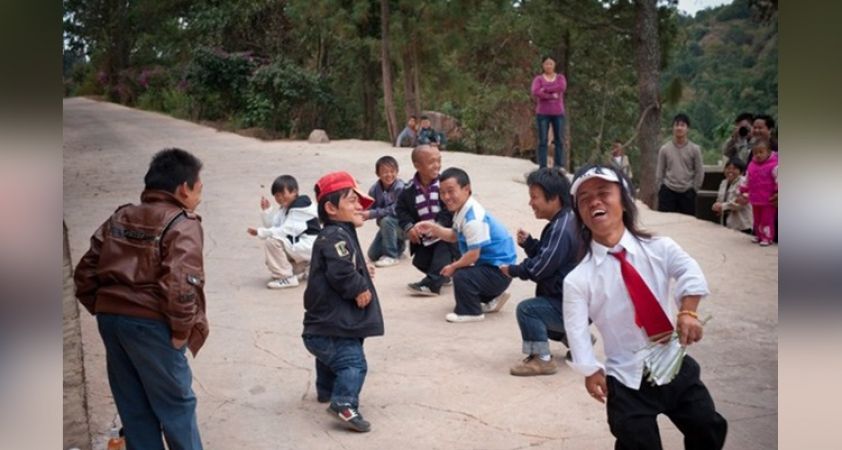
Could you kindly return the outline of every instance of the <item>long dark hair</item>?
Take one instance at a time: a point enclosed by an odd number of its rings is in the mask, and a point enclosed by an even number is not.
[[[619,185],[621,197],[621,203],[623,210],[622,220],[625,227],[636,239],[647,239],[652,238],[653,234],[640,228],[637,219],[639,213],[634,201],[634,193],[631,189],[631,180],[621,171],[613,167],[599,164],[590,164],[579,169],[574,176],[574,183],[581,176],[588,171],[592,169],[603,172],[609,171],[615,174],[620,181]],[[574,198],[573,210],[579,225],[579,234],[581,246],[579,253],[580,260],[591,253],[591,242],[593,238],[591,230],[585,226],[579,211],[578,200]]]

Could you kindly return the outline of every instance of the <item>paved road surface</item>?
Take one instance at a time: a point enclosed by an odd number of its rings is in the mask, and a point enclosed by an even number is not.
[[[508,375],[508,368],[522,357],[514,311],[517,302],[533,293],[534,285],[516,279],[509,290],[514,295],[503,311],[480,323],[452,324],[443,321],[453,304],[451,287],[439,298],[410,298],[404,286],[420,277],[408,261],[377,273],[376,282],[384,313],[387,335],[365,342],[370,369],[361,400],[363,414],[372,422],[373,432],[361,436],[338,428],[315,400],[313,360],[300,342],[303,288],[274,292],[263,287],[267,277],[261,245],[244,231],[259,222],[258,201],[278,174],[293,173],[306,194],[324,171],[348,169],[366,187],[375,181],[374,160],[387,153],[397,157],[405,180],[413,174],[408,149],[393,149],[386,143],[351,140],[314,145],[303,142],[262,142],[152,113],[76,98],[64,100],[64,208],[74,264],[86,249],[90,234],[120,204],[138,201],[143,176],[153,152],[172,145],[192,151],[203,160],[204,200],[199,210],[204,219],[208,310],[212,334],[197,359],[191,361],[201,430],[206,449],[348,448],[489,449],[613,449],[603,407],[585,394],[582,377],[566,366],[553,376],[524,379]],[[727,449],[773,449],[777,442],[777,247],[763,248],[750,244],[747,236],[683,216],[653,212],[643,207],[642,218],[646,227],[673,238],[701,263],[713,291],[701,311],[713,314],[704,340],[689,351],[703,366],[702,376],[729,425]],[[444,151],[443,166],[460,166],[470,173],[477,198],[513,231],[520,225],[538,236],[544,224],[531,216],[526,186],[512,180],[532,167],[527,161]],[[93,319],[83,311],[82,326],[92,431],[99,446],[115,415],[105,372],[104,353]],[[666,448],[682,448],[680,432],[664,417],[661,429]],[[370,241],[377,227],[368,222],[359,232],[364,246]],[[551,343],[554,353],[564,355],[560,343]]]

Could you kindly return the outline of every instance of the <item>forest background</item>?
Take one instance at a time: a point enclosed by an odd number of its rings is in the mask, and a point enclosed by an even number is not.
[[[744,111],[778,116],[778,24],[776,0],[738,0],[688,16],[678,11],[675,0],[426,0],[64,0],[64,96],[93,96],[266,139],[302,139],[314,128],[325,129],[332,139],[394,140],[409,115],[432,111],[446,123],[449,150],[533,158],[537,140],[529,83],[540,71],[542,55],[552,55],[567,78],[566,107],[569,169],[605,158],[614,138],[626,143],[633,168],[643,184],[642,198],[651,205],[654,193],[653,170],[658,147],[670,135],[671,117],[685,111],[693,121],[689,138],[702,147],[706,165],[717,163],[736,114]]]

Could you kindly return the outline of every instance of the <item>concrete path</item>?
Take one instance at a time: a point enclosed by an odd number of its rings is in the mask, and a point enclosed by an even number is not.
[[[386,335],[365,342],[370,371],[361,398],[361,412],[372,422],[373,432],[360,435],[340,430],[315,400],[313,360],[300,342],[303,288],[274,292],[263,287],[267,277],[260,242],[246,234],[246,227],[259,223],[259,198],[278,174],[296,175],[303,192],[311,195],[313,183],[324,172],[342,169],[353,173],[366,188],[375,181],[374,160],[387,153],[398,158],[403,179],[413,175],[408,149],[395,149],[384,143],[352,140],[313,145],[303,142],[262,142],[161,115],[78,98],[64,100],[64,211],[74,265],[87,248],[89,236],[119,204],[139,201],[143,176],[154,151],[173,146],[190,150],[203,160],[204,200],[198,212],[203,216],[210,338],[197,359],[191,360],[201,433],[207,449],[317,449],[321,448],[412,449],[609,449],[614,447],[602,406],[587,396],[582,377],[566,366],[553,376],[526,378],[511,377],[507,369],[522,358],[514,311],[518,301],[532,295],[535,285],[515,279],[510,289],[513,299],[498,313],[479,323],[449,324],[443,318],[453,307],[452,287],[439,298],[417,298],[407,295],[405,284],[421,277],[407,260],[395,267],[377,270],[376,283],[385,316]],[[743,450],[775,448],[777,444],[777,247],[763,248],[749,243],[749,237],[684,216],[651,212],[643,206],[642,221],[650,229],[673,238],[701,263],[713,292],[700,309],[715,316],[706,328],[705,339],[689,351],[703,366],[702,377],[730,426],[726,448]],[[543,226],[531,213],[526,186],[512,180],[532,167],[528,161],[444,151],[443,166],[460,166],[470,173],[477,198],[513,232],[520,225],[537,236]],[[83,311],[82,328],[92,434],[99,449],[115,415],[105,370],[104,353],[93,318]],[[682,448],[681,434],[663,417],[661,430],[666,449]],[[368,245],[377,227],[371,222],[359,230],[362,243]],[[562,345],[552,342],[552,351],[563,356]]]

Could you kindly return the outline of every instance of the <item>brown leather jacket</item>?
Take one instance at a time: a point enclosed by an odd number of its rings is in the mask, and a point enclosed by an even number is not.
[[[77,298],[91,314],[106,313],[155,319],[167,322],[174,338],[187,339],[188,347],[195,356],[205,341],[209,331],[203,287],[204,283],[203,260],[203,233],[200,216],[190,212],[171,194],[165,191],[147,190],[141,194],[141,205],[123,205],[92,235],[90,248],[76,267],[74,278]]]

